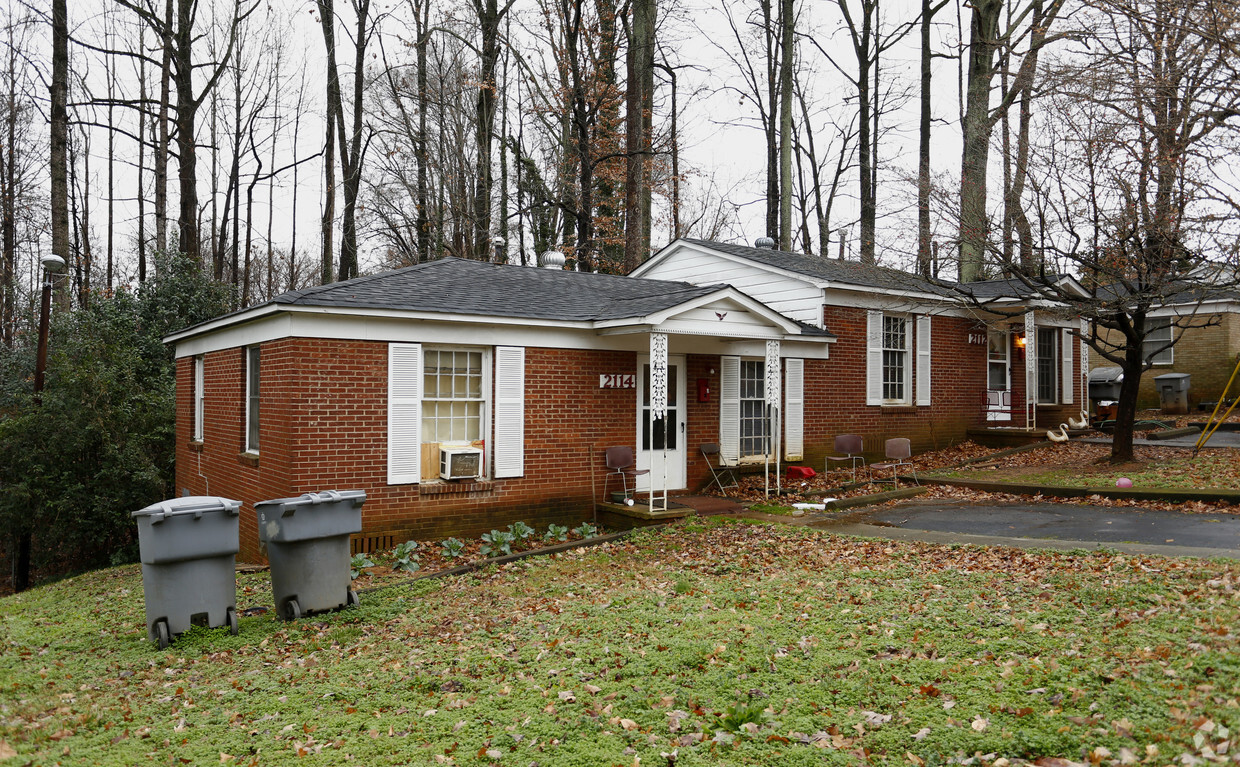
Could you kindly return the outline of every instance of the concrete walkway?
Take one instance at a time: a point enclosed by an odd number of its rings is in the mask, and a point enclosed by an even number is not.
[[[1063,549],[1084,548],[1108,548],[1132,553],[1240,559],[1240,514],[1218,513],[1204,514],[1052,503],[981,504],[969,502],[914,501],[889,508],[835,516],[819,514],[806,518],[803,524],[835,533],[900,540],[919,540],[929,542]]]

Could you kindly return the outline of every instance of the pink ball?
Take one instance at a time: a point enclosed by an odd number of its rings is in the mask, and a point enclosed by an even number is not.
[[[1134,485],[1131,479],[1124,477],[1120,477],[1116,482],[1116,486],[1119,488],[1130,488]]]

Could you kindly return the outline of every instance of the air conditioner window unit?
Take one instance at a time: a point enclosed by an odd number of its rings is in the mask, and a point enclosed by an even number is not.
[[[481,476],[482,460],[482,449],[470,447],[445,447],[440,449],[440,477],[445,480],[475,478]]]

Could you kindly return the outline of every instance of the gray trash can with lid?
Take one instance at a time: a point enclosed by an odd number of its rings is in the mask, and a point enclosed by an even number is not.
[[[237,634],[235,561],[239,546],[239,511],[242,502],[213,496],[187,496],[156,503],[132,513],[138,525],[148,637],[163,650],[175,635],[185,632],[193,625],[212,627],[227,625],[233,634]]]
[[[1099,367],[1090,371],[1088,378],[1088,390],[1089,398],[1096,403],[1103,402],[1114,402],[1119,400],[1123,377],[1122,367]]]
[[[285,620],[295,620],[305,614],[336,609],[359,602],[358,596],[351,588],[349,535],[361,531],[361,508],[367,496],[362,490],[337,491],[330,490],[289,498],[266,500],[255,504],[260,540],[266,545],[274,600],[278,616]]]
[[[1188,395],[1191,379],[1191,375],[1187,373],[1169,373],[1154,377],[1155,386],[1159,394],[1162,413],[1173,414],[1184,414],[1189,412],[1188,405]]]

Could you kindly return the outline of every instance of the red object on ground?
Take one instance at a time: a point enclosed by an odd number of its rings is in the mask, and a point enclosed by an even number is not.
[[[786,473],[787,479],[808,479],[816,476],[817,472],[812,467],[794,466],[789,466]]]

